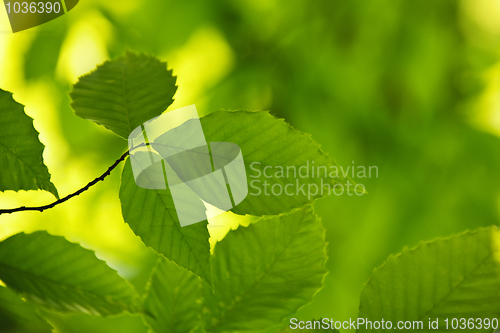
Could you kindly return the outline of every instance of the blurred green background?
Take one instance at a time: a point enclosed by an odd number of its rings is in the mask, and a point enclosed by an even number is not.
[[[268,110],[300,130],[311,134],[340,165],[378,166],[378,177],[362,180],[370,194],[363,196],[330,196],[317,201],[317,210],[326,227],[329,246],[328,274],[324,286],[311,303],[299,311],[298,317],[305,320],[322,317],[343,320],[356,317],[360,291],[375,267],[383,263],[388,256],[424,241],[484,226],[500,224],[500,2],[496,0],[342,0],[287,1],[269,0],[197,1],[129,0],[111,1],[83,0],[65,16],[38,27],[12,35],[4,9],[0,9],[0,88],[14,92],[14,98],[25,105],[45,146],[44,160],[62,197],[101,174],[127,149],[126,142],[105,129],[75,116],[69,107],[68,92],[79,76],[128,49],[150,53],[165,61],[178,77],[178,89],[172,109],[195,103],[201,115],[220,109]],[[120,171],[115,171],[109,178],[82,195],[43,214],[28,212],[0,217],[0,240],[21,231],[44,229],[90,248],[142,291],[155,258],[123,222],[118,195]],[[112,319],[46,314],[62,332],[147,332],[139,317],[125,316]],[[54,200],[48,192],[0,192],[1,208],[32,204],[44,204]],[[233,227],[239,220],[228,212],[220,220]],[[226,229],[210,228],[215,239],[222,237]]]

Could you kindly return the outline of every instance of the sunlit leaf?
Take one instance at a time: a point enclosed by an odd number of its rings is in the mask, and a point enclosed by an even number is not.
[[[342,170],[310,137],[288,126],[283,120],[273,117],[268,112],[229,111],[218,111],[201,118],[205,138],[212,148],[218,143],[234,143],[233,147],[240,148],[243,161],[241,175],[244,181],[237,181],[230,184],[235,206],[231,210],[238,214],[247,214],[259,216],[283,213],[303,206],[322,196],[330,194],[330,190],[347,195],[363,195],[363,187],[357,185],[349,179],[347,173],[352,174],[351,169]],[[201,165],[208,160],[210,164],[209,150],[202,146],[193,157],[185,156],[175,159],[180,153],[167,159],[167,163],[181,179],[189,180],[202,176],[205,165]],[[157,137],[151,145],[159,156],[170,156],[172,150],[182,151],[186,138],[192,131],[193,120],[189,120],[180,126]],[[193,191],[205,201],[223,210],[227,210],[224,200],[220,200],[220,191],[216,182],[206,181],[203,186],[196,187]],[[188,211],[194,215],[203,217],[204,206],[197,196],[185,196],[180,214],[184,214]],[[220,159],[231,163],[238,154],[235,149],[229,152],[221,151]],[[172,203],[165,207],[170,210],[168,215],[177,215]],[[211,155],[212,160],[216,161],[216,155]],[[233,170],[233,178],[239,176]],[[152,172],[148,177],[156,177]],[[203,158],[203,154],[207,154],[207,158]]]
[[[45,146],[38,139],[38,133],[33,126],[33,119],[26,115],[24,111],[24,106],[16,102],[13,98],[11,93],[0,89],[0,114],[2,118],[0,122],[0,166],[1,170],[0,183],[0,191],[11,190],[17,191],[22,190],[36,190],[41,189],[49,192],[58,197],[57,190],[50,180],[50,175],[47,168],[44,164],[42,155]]]
[[[110,315],[120,313],[124,311],[134,312],[139,310],[138,300],[132,287],[113,270],[102,261],[96,258],[94,253],[68,241],[62,237],[50,235],[42,231],[29,234],[20,233],[10,237],[0,243],[0,279],[10,288],[16,291],[24,298],[33,303],[47,308],[65,312],[80,312],[101,315]]]
[[[347,181],[333,159],[321,150],[319,145],[313,141],[310,135],[302,133],[292,128],[281,119],[276,118],[266,112],[260,112],[238,111],[234,112],[224,111],[217,111],[200,119],[208,142],[232,142],[240,146],[245,165],[249,189],[247,197],[231,211],[238,214],[263,215],[273,215],[286,212],[303,206],[322,196],[327,195],[332,188],[338,183],[336,190],[339,194],[342,188],[347,196]],[[349,180],[351,195],[355,195],[353,182]],[[359,186],[357,190],[362,191]]]
[[[189,333],[200,324],[201,312],[201,305],[200,300],[201,296],[200,279],[190,272],[178,266],[174,263],[162,257],[158,261],[158,262],[152,274],[148,287],[144,303],[145,309],[149,315],[144,317],[146,322],[154,332],[161,333],[165,332],[174,333]]]
[[[214,286],[214,292],[204,285],[204,302],[205,324],[208,332],[223,332],[260,330],[282,324],[285,319],[293,315],[298,309],[312,300],[312,296],[322,287],[322,281],[325,275],[326,247],[323,227],[310,206],[286,214],[263,218],[248,227],[241,227],[229,233],[215,248],[212,263]]]
[[[145,244],[157,252],[174,261],[179,265],[198,275],[207,282],[211,283],[209,258],[210,254],[209,235],[206,220],[189,226],[181,227],[175,211],[174,204],[169,190],[151,189],[144,189],[136,185],[129,158],[127,160],[123,170],[120,189],[120,196],[123,218],[130,226],[134,233],[140,237]]]
[[[178,88],[175,84],[176,80],[171,70],[167,70],[167,65],[155,58],[144,54],[137,54],[128,51],[124,56],[104,63],[92,72],[81,77],[70,94],[72,101],[71,105],[77,115],[82,118],[91,120],[98,124],[103,126],[124,138],[128,138],[129,133],[144,122],[161,114],[173,101],[173,96]]]
[[[489,318],[500,318],[500,232],[496,227],[463,234],[449,238],[421,244],[418,248],[405,251],[399,255],[390,257],[384,265],[376,269],[361,293],[359,317],[372,321],[391,321],[395,327],[397,321],[422,321],[425,329],[429,329],[429,320],[433,321],[439,318],[440,330],[446,328],[444,320],[448,318],[450,326],[452,318]],[[364,332],[378,331],[363,324],[358,330]]]
[[[246,166],[247,179],[251,187],[255,180],[276,185],[284,189],[287,185],[305,187],[306,193],[289,196],[285,193],[268,196],[264,194],[254,195],[251,190],[245,199],[232,210],[238,214],[272,215],[290,211],[294,208],[301,207],[322,195],[321,184],[330,187],[346,179],[335,178],[301,177],[266,177],[263,172],[264,168],[276,166],[285,168],[290,165],[297,171],[313,164],[322,165],[330,173],[336,166],[335,162],[319,149],[319,147],[310,137],[291,128],[281,120],[273,117],[266,112],[250,112],[244,111],[234,112],[218,111],[200,119],[208,142],[233,142],[240,146]],[[124,219],[145,244],[182,266],[201,276],[205,281],[210,281],[208,233],[205,221],[186,227],[180,227],[174,204],[169,190],[144,189],[136,186],[129,160],[123,170],[120,194]],[[254,178],[253,168],[259,168],[261,174],[258,178]],[[313,184],[317,193],[312,195],[306,188]],[[170,144],[161,141],[160,145]],[[176,131],[183,130],[181,125]],[[252,162],[259,162],[258,167]],[[323,194],[329,193],[325,188]],[[193,210],[197,207],[193,202]]]

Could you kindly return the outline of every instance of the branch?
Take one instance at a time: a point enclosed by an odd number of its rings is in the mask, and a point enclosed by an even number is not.
[[[73,193],[68,195],[67,196],[52,203],[47,205],[34,207],[27,207],[23,206],[11,209],[0,209],[0,214],[10,214],[15,212],[24,211],[37,211],[41,212],[47,209],[53,208],[53,207],[62,203],[78,195],[87,190],[94,185],[100,181],[103,181],[111,172],[111,171],[115,169],[118,164],[124,160],[129,153],[127,150],[119,159],[115,161],[113,165],[110,166],[101,176],[96,178],[87,184],[87,185]]]

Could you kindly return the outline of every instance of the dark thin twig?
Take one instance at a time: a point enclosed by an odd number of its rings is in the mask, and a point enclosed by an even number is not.
[[[104,180],[118,164],[124,160],[129,153],[127,150],[119,159],[114,162],[114,164],[109,167],[106,172],[104,172],[101,176],[96,178],[87,184],[87,185],[73,193],[68,195],[67,196],[52,203],[47,205],[34,207],[29,207],[23,206],[11,209],[0,209],[0,214],[10,214],[15,212],[24,211],[37,211],[41,212],[47,209],[53,208],[53,207],[62,203],[78,195],[87,190],[92,186],[99,182]]]

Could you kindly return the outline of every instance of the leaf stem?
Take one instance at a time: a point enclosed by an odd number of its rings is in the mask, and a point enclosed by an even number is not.
[[[90,182],[85,186],[77,191],[66,196],[53,202],[53,203],[41,206],[35,206],[29,207],[23,206],[15,208],[9,209],[0,209],[0,214],[9,214],[22,211],[37,211],[41,212],[47,209],[53,208],[53,207],[62,203],[74,197],[79,195],[100,181],[103,181],[118,165],[121,162],[129,155],[129,150],[128,150],[117,160],[100,176],[96,178]]]

